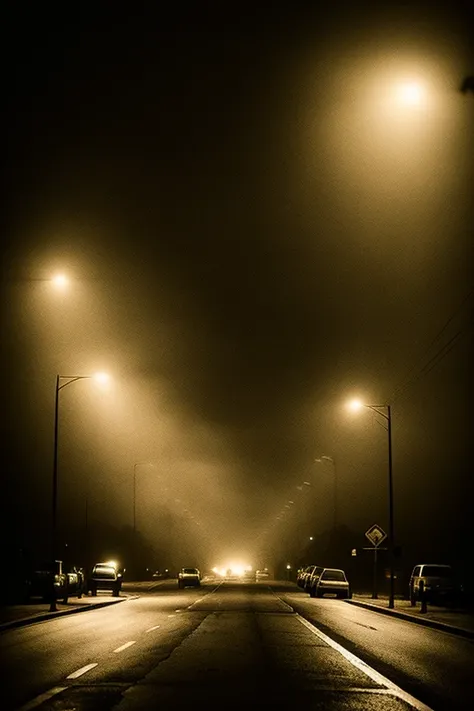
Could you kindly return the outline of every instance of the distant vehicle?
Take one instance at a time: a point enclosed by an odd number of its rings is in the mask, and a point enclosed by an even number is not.
[[[243,579],[247,581],[255,581],[256,579],[256,571],[250,570],[246,570],[243,575]]]
[[[270,574],[267,568],[263,568],[265,569],[258,570],[256,571],[255,576],[256,581],[265,580],[270,578]]]
[[[414,567],[409,582],[409,598],[412,606],[415,606],[417,601],[421,600],[421,592],[423,588],[426,595],[426,600],[432,602],[452,601],[461,591],[461,587],[456,580],[452,566],[445,564],[419,564]]]
[[[108,563],[97,563],[93,568],[92,572],[87,581],[87,588],[91,593],[92,596],[97,596],[97,591],[111,591],[113,596],[119,596],[122,584],[122,574],[115,565]]]
[[[160,572],[159,570],[155,571],[152,576],[153,579],[166,579],[170,577],[169,571],[170,570],[166,569],[165,570]]]
[[[184,567],[178,574],[178,587],[183,588],[192,586],[195,587],[199,587],[201,583],[201,578],[200,571],[196,568],[190,568]]]
[[[69,592],[67,575],[63,572],[62,561],[56,560],[43,562],[34,568],[30,577],[27,597],[40,597],[46,601],[50,601],[54,590],[54,599],[61,599],[64,604],[68,601]]]
[[[325,567],[319,566],[314,566],[311,572],[307,578],[306,584],[306,588],[308,592],[311,597],[316,597],[316,590],[319,579]]]
[[[317,579],[315,590],[315,597],[322,597],[326,594],[335,594],[337,598],[348,598],[352,597],[350,586],[344,571],[340,569],[324,568]]]

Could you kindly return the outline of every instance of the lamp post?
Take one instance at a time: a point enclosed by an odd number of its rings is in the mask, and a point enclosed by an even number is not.
[[[76,375],[68,376],[59,374],[56,376],[55,397],[54,432],[53,459],[52,501],[52,519],[51,542],[51,553],[53,565],[57,554],[57,516],[58,482],[58,452],[59,430],[59,394],[62,389],[79,380],[90,379],[94,378],[100,382],[105,382],[108,378],[107,374],[101,373],[93,375]],[[56,611],[56,601],[53,593],[51,601],[51,611]],[[61,384],[62,380],[66,381]]]
[[[371,405],[363,403],[358,400],[353,400],[349,405],[350,409],[355,411],[363,407],[370,409],[380,415],[386,420],[388,437],[388,486],[389,508],[389,544],[390,566],[390,583],[389,606],[390,610],[394,608],[394,520],[393,489],[392,463],[391,408],[390,404],[380,405]]]

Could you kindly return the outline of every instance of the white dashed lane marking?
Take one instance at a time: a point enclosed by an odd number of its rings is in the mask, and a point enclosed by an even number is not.
[[[70,675],[65,678],[69,679],[75,679],[81,676],[90,670],[98,665],[98,663],[91,663],[87,665],[70,674]]]
[[[146,630],[146,633],[148,633],[157,629],[161,626],[160,625],[156,625],[156,626],[150,628]]]
[[[137,642],[135,641],[129,641],[118,648],[114,650],[114,653],[118,653],[122,651],[135,644]]]

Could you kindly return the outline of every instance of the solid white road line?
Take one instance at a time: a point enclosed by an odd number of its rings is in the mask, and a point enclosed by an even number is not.
[[[376,683],[386,688],[394,695],[407,703],[417,711],[433,711],[432,709],[415,698],[392,682],[349,651],[326,635],[320,630],[296,612],[297,619],[315,635],[341,654],[350,663],[364,673]]]
[[[98,663],[91,663],[79,669],[68,676],[67,675],[66,679],[74,679],[79,677],[98,665]]]
[[[29,711],[43,703],[54,696],[60,693],[69,687],[55,687],[44,693],[38,696],[29,702],[24,705],[16,711]]]
[[[118,653],[122,651],[135,644],[137,642],[135,641],[129,641],[118,648],[114,650],[114,653]]]
[[[155,626],[150,628],[146,630],[146,633],[148,633],[159,628],[160,626],[161,625],[157,625]]]

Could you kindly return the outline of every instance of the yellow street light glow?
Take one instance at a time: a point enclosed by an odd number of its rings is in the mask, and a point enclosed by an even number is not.
[[[348,408],[354,412],[360,410],[363,406],[363,402],[359,399],[355,398],[348,403]]]
[[[98,382],[102,384],[106,384],[109,380],[109,376],[107,373],[103,372],[99,372],[95,374],[94,374],[93,378]]]
[[[65,274],[59,273],[54,276],[51,280],[54,286],[60,289],[63,289],[67,287],[69,283],[69,280]]]
[[[424,92],[419,84],[415,82],[406,82],[398,86],[397,95],[400,102],[408,106],[416,106],[420,105],[423,99]]]

